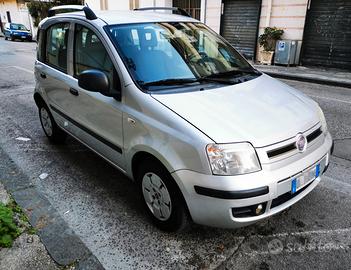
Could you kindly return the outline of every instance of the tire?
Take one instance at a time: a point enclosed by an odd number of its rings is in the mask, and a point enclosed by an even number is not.
[[[5,35],[4,39],[5,37],[5,40],[9,40],[8,39]]]
[[[161,230],[169,232],[178,232],[184,230],[190,223],[190,219],[187,207],[186,206],[185,201],[176,183],[170,174],[164,166],[155,160],[149,159],[151,160],[146,160],[139,166],[137,175],[138,187],[146,210],[155,225]]]
[[[38,108],[39,110],[39,117],[41,125],[45,134],[48,138],[51,143],[56,144],[62,144],[65,140],[67,136],[67,132],[66,134],[56,123],[51,113],[48,108],[45,104],[39,104]]]
[[[11,41],[15,41],[15,38],[12,36],[10,37]]]

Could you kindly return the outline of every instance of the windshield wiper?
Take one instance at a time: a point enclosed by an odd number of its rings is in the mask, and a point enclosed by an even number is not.
[[[193,83],[212,82],[220,83],[225,84],[235,84],[235,82],[227,80],[212,78],[211,78],[207,76],[203,76],[205,77],[193,78],[171,79],[167,79],[156,81],[149,82],[140,84],[144,87],[155,86],[165,86],[180,85]]]
[[[241,74],[259,75],[263,74],[262,73],[255,69],[235,69],[233,70],[232,70],[220,73],[216,73],[206,76],[206,78],[222,78],[231,76]]]
[[[140,84],[143,86],[147,86],[145,87],[152,86],[161,86],[176,85],[180,85],[190,83],[194,83],[198,82],[198,79],[194,78],[184,78],[180,79],[166,79],[162,80],[154,81],[143,83]]]

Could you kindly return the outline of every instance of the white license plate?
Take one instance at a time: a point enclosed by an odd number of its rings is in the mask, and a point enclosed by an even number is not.
[[[22,36],[22,38],[26,38],[26,36]]]
[[[317,164],[317,165],[302,173],[293,177],[291,183],[291,193],[293,194],[309,183],[320,175],[320,164]]]

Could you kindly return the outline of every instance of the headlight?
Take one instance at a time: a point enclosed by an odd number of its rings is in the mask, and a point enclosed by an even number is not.
[[[234,175],[250,173],[255,172],[261,170],[260,164],[255,151],[251,144],[247,143],[237,143],[233,144],[209,144],[206,149],[213,175]]]
[[[318,109],[319,117],[321,125],[321,129],[323,133],[327,131],[327,125],[325,117],[323,112],[321,108],[318,105]]]

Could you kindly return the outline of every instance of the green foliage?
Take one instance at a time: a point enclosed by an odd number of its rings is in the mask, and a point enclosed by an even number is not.
[[[13,211],[10,207],[3,205],[5,204],[0,203],[0,247],[8,247],[12,246],[12,243],[15,238],[20,234],[20,230],[19,229],[14,222],[14,215]]]
[[[265,51],[274,51],[275,49],[275,47],[276,41],[280,39],[284,32],[284,30],[274,27],[267,27],[264,29],[264,33],[260,35],[258,40],[260,45],[263,46]]]
[[[54,0],[49,2],[37,0],[30,0],[30,1],[27,5],[29,13],[33,17],[35,26],[38,26],[39,22],[43,19],[48,16],[48,11],[51,7],[61,5],[71,5],[82,4],[83,0]]]

